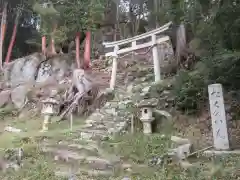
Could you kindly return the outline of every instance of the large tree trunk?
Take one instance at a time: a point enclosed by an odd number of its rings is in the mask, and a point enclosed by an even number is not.
[[[2,13],[1,28],[0,44],[0,70],[4,69],[3,68],[3,46],[6,29],[7,13],[7,7],[8,3],[7,2],[4,4],[4,8]]]
[[[42,52],[45,56],[46,54],[46,36],[42,36]]]
[[[86,32],[85,46],[84,55],[84,64],[85,68],[89,68],[90,66],[90,61],[91,47],[91,32],[87,31],[89,32]]]
[[[52,54],[56,54],[55,43],[54,36],[57,28],[57,24],[54,24],[54,25],[51,37],[51,43],[50,41],[51,47],[51,52]]]
[[[10,43],[8,49],[7,55],[5,61],[7,63],[9,63],[11,56],[12,50],[15,42],[17,31],[19,19],[20,14],[21,10],[18,10],[15,20],[14,28],[13,31]]]

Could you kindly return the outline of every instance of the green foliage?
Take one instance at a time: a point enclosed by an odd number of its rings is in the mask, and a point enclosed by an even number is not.
[[[160,180],[201,180],[234,179],[238,176],[239,162],[239,156],[214,156],[209,158],[205,158],[200,155],[199,157],[192,157],[187,160],[193,165],[190,167],[179,167],[179,160],[172,158],[172,162],[167,163],[167,159],[162,158],[170,147],[173,147],[173,144],[168,143],[170,142],[169,137],[162,137],[158,133],[150,136],[145,136],[142,134],[126,134],[113,140],[105,142],[105,147],[107,151],[113,152],[121,156],[123,161],[126,159],[129,164],[129,160],[136,162],[132,167],[132,172],[127,176],[133,179]],[[143,162],[148,162],[152,160],[157,157],[161,159],[164,162],[157,165],[151,166],[142,165]],[[123,175],[126,176],[126,172],[123,172]],[[181,161],[184,163],[186,161]]]
[[[204,59],[204,62],[208,68],[208,76],[210,83],[219,83],[223,84],[224,88],[230,90],[239,90],[240,88],[239,82],[240,74],[240,53],[238,52],[234,52],[225,50],[221,50],[221,51],[216,53],[215,56],[210,59],[208,58]]]
[[[53,0],[47,7],[43,7],[38,1],[33,6],[33,10],[42,18],[40,19],[41,23],[40,27],[41,29],[41,33],[45,35],[49,39],[50,36],[54,36],[56,44],[63,42],[68,38],[74,38],[77,32],[80,32],[88,30],[92,30],[96,29],[96,22],[100,23],[103,17],[104,5],[105,1],[101,0],[92,0],[76,1],[72,0],[68,1],[55,1]],[[56,33],[52,34],[54,24],[57,24],[57,28]]]
[[[127,135],[117,137],[113,140],[110,140],[108,143],[117,145],[114,147],[109,146],[108,149],[110,151],[121,155],[125,158],[129,160],[131,160],[138,163],[144,163],[148,162],[149,159],[156,156],[161,156],[161,155],[166,153],[168,149],[171,145],[169,139],[169,137],[163,137],[159,134],[154,135],[150,136],[146,136],[141,133],[136,133],[138,134],[134,134],[134,136],[130,134],[125,134]]]
[[[188,72],[180,71],[176,78],[176,80],[173,88],[174,88],[173,92],[175,95],[176,107],[180,110],[190,114],[198,112],[201,108],[204,102],[205,102],[206,94],[206,85],[204,80],[204,76],[203,76],[198,72]]]
[[[196,70],[191,72],[179,72],[176,78],[176,82],[174,85],[174,91],[176,98],[176,105],[179,110],[190,113],[195,113],[199,111],[207,101],[208,96],[207,93],[207,85],[215,83],[221,83],[226,91],[240,91],[239,79],[240,81],[240,53],[222,49],[217,51],[212,51],[214,52],[213,56],[208,55],[208,56],[202,58],[201,61],[195,67]]]
[[[57,16],[58,14],[58,12],[54,7],[52,3],[49,4],[46,8],[44,7],[40,4],[36,2],[33,6],[33,9],[34,11],[42,16],[48,16],[48,18],[51,18],[51,16]]]
[[[46,3],[46,7],[43,7],[43,5],[37,2],[33,4],[33,11],[39,15],[40,19],[40,28],[41,34],[43,34],[48,37],[50,37],[52,34],[53,28],[54,26],[58,21],[60,17],[60,14],[54,6],[52,2],[51,2],[47,4]]]
[[[174,87],[174,91],[176,99],[176,105],[179,110],[190,113],[195,113],[200,110],[204,103],[207,103],[207,85],[214,83],[221,83],[226,91],[238,91],[240,88],[239,82],[240,78],[239,69],[240,71],[239,48],[240,50],[239,36],[240,6],[239,2],[232,1],[228,1],[228,3],[221,3],[217,2],[213,3],[209,0],[201,1],[189,1],[184,3],[180,0],[176,0],[172,2],[170,14],[172,14],[171,19],[177,22],[182,21],[190,25],[194,35],[193,39],[189,44],[191,51],[195,53],[195,55],[199,56],[201,60],[195,68],[195,72],[179,72]]]

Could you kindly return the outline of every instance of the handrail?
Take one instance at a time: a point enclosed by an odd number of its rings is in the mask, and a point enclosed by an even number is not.
[[[131,42],[140,40],[148,37],[154,34],[157,34],[165,31],[170,28],[168,27],[173,24],[171,23],[173,22],[170,22],[158,28],[153,30],[137,36],[132,37],[127,39],[111,42],[104,42],[102,43],[106,48],[113,47],[117,45],[121,45],[126,44]]]

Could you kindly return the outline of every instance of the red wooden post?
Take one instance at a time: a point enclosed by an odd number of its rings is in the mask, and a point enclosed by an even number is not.
[[[84,64],[86,68],[89,68],[90,66],[90,59],[91,47],[90,42],[91,44],[91,34],[88,30],[88,32],[86,32],[85,46],[84,55]]]
[[[4,8],[2,14],[2,22],[1,31],[1,35],[2,37],[1,36],[2,44],[3,44],[5,36],[6,29],[7,19],[7,7],[8,3],[7,1],[4,5]]]
[[[15,20],[15,22],[12,35],[10,43],[8,49],[7,55],[5,61],[7,63],[9,63],[13,47],[15,42],[17,31],[19,18],[20,14],[20,10],[18,10]]]
[[[8,3],[6,2],[5,1],[4,8],[2,14],[1,28],[1,32],[0,47],[0,70],[4,69],[3,68],[3,46],[5,35],[6,30],[7,18],[7,7]]]
[[[80,51],[79,53],[80,45],[80,34],[81,33],[77,32],[75,40],[76,46],[76,58],[77,68],[81,68],[80,57]]]

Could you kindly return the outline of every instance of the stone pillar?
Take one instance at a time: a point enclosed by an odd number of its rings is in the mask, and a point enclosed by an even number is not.
[[[228,150],[230,149],[229,144],[228,134],[227,127],[225,110],[223,96],[222,85],[220,84],[212,84],[208,86],[209,99],[211,115],[212,123],[213,138],[214,144],[214,148],[217,150]]]
[[[110,84],[110,89],[113,90],[114,90],[116,81],[117,73],[117,60],[118,56],[117,54],[119,47],[117,46],[115,46],[114,51],[112,66],[112,70]]]
[[[158,55],[157,42],[156,42],[157,40],[156,35],[152,35],[152,43],[154,46],[152,50],[153,59],[154,67],[155,82],[159,82],[161,79],[160,63]]]
[[[45,132],[48,131],[48,126],[50,122],[51,118],[51,116],[49,115],[45,115],[44,118],[43,125],[42,123],[42,128],[41,132]]]

